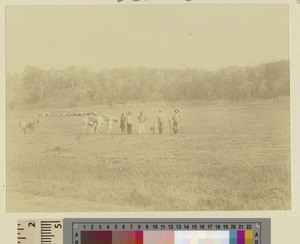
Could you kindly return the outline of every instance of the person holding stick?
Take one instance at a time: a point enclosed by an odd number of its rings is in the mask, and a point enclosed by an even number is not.
[[[181,114],[180,116],[179,111],[178,109],[175,109],[174,112],[175,113],[172,118],[173,123],[172,124],[172,129],[174,133],[174,134],[178,134],[179,130],[178,131],[179,122],[179,118],[181,118]]]

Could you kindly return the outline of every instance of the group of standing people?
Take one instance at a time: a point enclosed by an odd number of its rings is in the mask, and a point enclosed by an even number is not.
[[[122,133],[131,135],[132,133],[132,129],[134,120],[133,113],[130,111],[126,113],[127,114],[122,113],[120,119],[120,128]],[[178,126],[179,124],[179,120],[181,116],[178,109],[174,109],[174,114],[172,117],[172,126],[169,118],[169,123],[170,131],[171,129],[175,135],[179,132]],[[163,134],[164,132],[165,122],[165,118],[164,114],[160,109],[156,117],[159,134]],[[144,116],[143,111],[140,111],[140,113],[137,119],[138,119],[138,134],[142,135],[145,134],[145,122],[148,118]],[[153,126],[149,129],[151,130],[151,134],[155,134],[155,127],[153,122]]]
[[[126,116],[123,112],[121,115],[120,120],[120,128],[122,133],[132,134],[133,117],[133,113],[130,111],[126,113]]]

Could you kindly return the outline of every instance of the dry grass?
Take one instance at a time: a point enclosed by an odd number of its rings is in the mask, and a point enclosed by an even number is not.
[[[59,117],[43,118],[42,123],[32,135],[19,133],[16,119],[19,114],[8,114],[7,160],[7,211],[53,211],[164,210],[273,210],[291,208],[289,110],[288,100],[283,100],[260,103],[177,105],[183,116],[181,134],[173,136],[166,125],[166,133],[162,136],[158,135],[132,136],[118,134],[107,135],[105,131],[100,135],[87,134],[82,138],[78,136],[81,121],[81,117]],[[174,105],[163,104],[131,106],[135,117],[142,108],[146,116],[153,117],[156,113],[161,107],[167,116],[171,116]],[[109,108],[82,108],[76,110],[85,111],[91,109],[119,116],[121,111],[127,112],[128,106]],[[33,117],[41,111],[23,111],[23,116]],[[146,125],[148,131],[152,123],[151,118]],[[117,124],[115,124],[115,132],[119,132]]]

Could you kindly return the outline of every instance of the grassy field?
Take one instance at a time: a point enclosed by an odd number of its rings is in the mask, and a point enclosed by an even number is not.
[[[159,104],[122,105],[111,108],[98,107],[54,110],[50,112],[75,111],[97,111],[119,117],[120,113],[132,110],[136,119],[141,109],[149,119],[146,123],[147,134],[143,136],[136,135],[137,121],[133,128],[135,135],[121,135],[116,122],[113,135],[108,135],[104,127],[100,136],[89,132],[82,138],[78,134],[83,117],[44,117],[34,133],[23,134],[19,129],[17,117],[21,115],[29,119],[37,117],[41,110],[36,110],[8,113],[7,142],[7,212],[29,211],[83,211],[194,210],[274,210],[291,208],[290,138],[289,129],[289,99],[283,99],[260,102],[200,104],[187,105]],[[152,125],[152,119],[157,113],[158,109],[162,109],[167,117],[171,117],[174,108],[179,108],[182,116],[180,134],[176,135],[171,134],[166,123],[164,135],[150,135],[149,130]]]

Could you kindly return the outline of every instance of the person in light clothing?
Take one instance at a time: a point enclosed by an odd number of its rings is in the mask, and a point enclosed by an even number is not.
[[[163,134],[164,117],[164,115],[160,109],[159,111],[159,115],[158,113],[157,118],[158,124],[159,134]]]
[[[145,125],[144,123],[147,119],[148,118],[143,115],[143,111],[141,111],[139,117],[138,115],[139,126],[138,130],[138,134],[143,135],[141,134],[145,134]]]
[[[107,123],[108,129],[108,134],[112,134],[113,132],[113,122],[114,122],[112,117],[111,117],[109,114]]]
[[[127,134],[131,135],[132,134],[132,130],[133,118],[132,112],[128,112],[126,120],[127,124]]]

